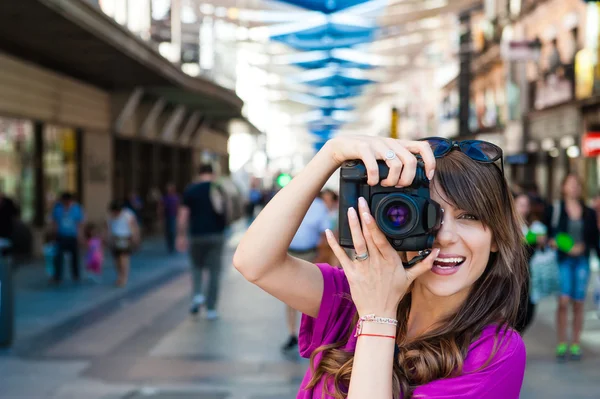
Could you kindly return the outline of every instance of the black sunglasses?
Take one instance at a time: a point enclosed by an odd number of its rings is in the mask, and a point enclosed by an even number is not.
[[[503,176],[504,174],[503,152],[501,148],[492,143],[480,140],[470,140],[456,141],[439,137],[422,138],[420,141],[427,141],[430,145],[435,157],[440,158],[446,155],[450,152],[455,149],[459,150],[470,158],[478,162],[485,163],[494,163],[499,160],[501,161],[501,171]]]

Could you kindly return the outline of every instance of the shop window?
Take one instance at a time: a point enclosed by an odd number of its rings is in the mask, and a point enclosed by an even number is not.
[[[11,198],[19,205],[21,212],[21,219],[25,222],[32,222],[34,214],[34,186],[35,182],[34,169],[34,144],[33,125],[30,121],[4,118],[0,118],[0,189],[6,196]]]
[[[79,196],[78,178],[79,170],[78,166],[79,158],[77,152],[77,134],[74,129],[64,128],[48,125],[45,129],[43,136],[44,143],[43,152],[44,174],[45,202],[46,214],[48,215],[55,202],[63,192],[69,192],[74,194],[76,198]]]

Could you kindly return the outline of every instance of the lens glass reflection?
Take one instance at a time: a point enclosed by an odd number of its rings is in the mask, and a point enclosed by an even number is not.
[[[389,205],[385,213],[386,221],[390,225],[397,228],[403,227],[409,222],[410,218],[410,211],[409,207],[404,204],[400,203],[394,203]]]

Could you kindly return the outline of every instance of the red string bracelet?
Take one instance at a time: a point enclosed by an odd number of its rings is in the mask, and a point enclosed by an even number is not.
[[[386,338],[390,338],[395,340],[396,338],[396,336],[392,335],[387,335],[371,334],[362,333],[358,336],[364,336],[379,337]]]

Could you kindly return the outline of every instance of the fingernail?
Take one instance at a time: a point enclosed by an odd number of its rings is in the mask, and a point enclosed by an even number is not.
[[[348,210],[348,214],[349,218],[354,219],[352,220],[357,219],[358,216],[357,215],[356,210],[352,207],[351,206]]]
[[[364,212],[362,213],[362,217],[363,221],[367,224],[370,224],[372,220],[372,219],[369,213],[368,212]]]
[[[328,229],[325,232],[325,233],[327,237],[328,238],[332,238],[333,236],[332,231]]]
[[[366,201],[364,197],[360,197],[359,200],[359,205],[366,208],[368,206]]]
[[[435,170],[430,170],[428,174],[428,179],[431,180],[432,180],[434,176]]]

